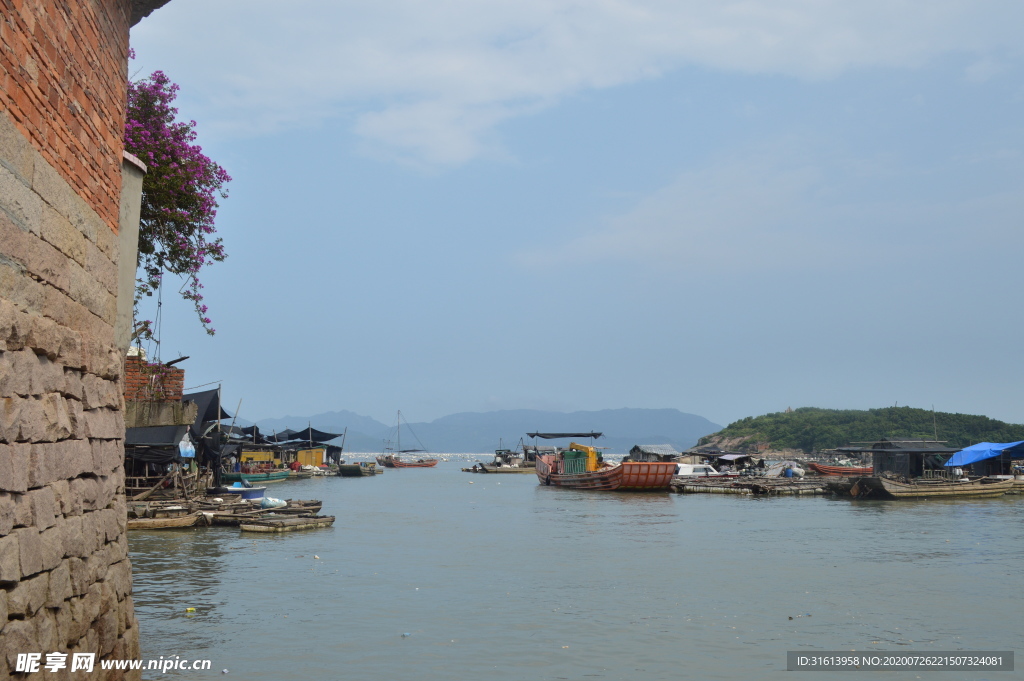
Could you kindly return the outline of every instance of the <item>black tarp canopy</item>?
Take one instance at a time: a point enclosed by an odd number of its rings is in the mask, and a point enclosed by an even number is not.
[[[206,433],[208,426],[202,425],[225,419],[230,419],[231,415],[224,410],[220,403],[220,393],[219,389],[210,390],[182,395],[183,401],[191,401],[197,403],[198,411],[195,422],[190,429],[194,441],[199,441]]]
[[[532,438],[551,439],[576,438],[600,438],[603,434],[598,432],[576,433],[545,433],[535,432],[533,433],[527,433],[527,436]]]
[[[298,430],[287,429],[268,436],[264,435],[269,441],[276,442],[284,442],[292,440],[311,440],[321,442],[327,441],[342,437],[343,434],[332,433],[319,430],[308,426],[307,428]]]

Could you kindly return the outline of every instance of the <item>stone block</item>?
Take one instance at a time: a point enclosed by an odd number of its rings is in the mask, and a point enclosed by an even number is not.
[[[62,393],[66,398],[71,398],[80,401],[84,398],[84,385],[82,381],[82,374],[79,370],[65,367],[64,372],[64,387]],[[65,338],[61,347],[64,347]]]
[[[66,367],[80,368],[83,364],[82,339],[81,334],[75,330],[64,328],[63,335],[58,358]]]
[[[67,515],[65,508],[65,499],[68,493],[69,487],[67,480],[56,480],[50,483],[49,483],[54,492],[56,501],[60,506],[60,513],[63,515]]]
[[[24,443],[16,443],[12,444],[0,445],[0,491],[11,492],[23,492],[28,490],[29,469],[31,458],[31,446]],[[0,403],[0,412],[3,411],[4,401],[18,398],[4,398]]]
[[[27,273],[24,266],[0,252],[0,290],[4,291],[8,299],[16,309],[23,313],[34,314],[42,314],[46,307],[46,293],[49,288],[31,278]],[[17,343],[17,337],[6,339],[8,349],[21,349],[21,345]],[[4,220],[4,215],[0,212],[0,221]]]
[[[10,533],[15,524],[15,518],[16,500],[12,494],[5,492],[0,492],[0,537],[5,536]],[[2,450],[0,450],[0,456],[4,456]]]
[[[3,651],[9,669],[15,669],[18,653],[32,652],[37,651],[42,652],[42,648],[38,641],[36,627],[33,622],[26,620],[17,620],[8,622],[0,636],[0,647]]]
[[[68,415],[72,430],[72,437],[77,440],[85,440],[87,437],[86,433],[87,431],[83,405],[80,401],[72,398],[66,398],[66,403],[68,411]]]
[[[102,535],[102,543],[112,542],[116,540],[120,534],[118,530],[117,513],[114,509],[104,508],[101,510],[96,510],[93,515],[97,518],[97,531]]]
[[[118,440],[91,440],[92,460],[92,469],[96,474],[106,475],[111,473],[123,464],[124,458],[124,452],[122,441]]]
[[[49,573],[44,572],[30,578],[24,579],[18,583],[16,587],[8,592],[8,617],[22,616],[31,618],[46,602],[49,585]]]
[[[75,228],[67,218],[61,215],[48,205],[44,204],[41,213],[41,237],[64,255],[84,268],[86,261],[86,246],[87,242],[81,232]]]
[[[25,494],[12,495],[15,504],[14,527],[28,527],[33,525],[33,512],[30,498]]]
[[[21,571],[23,575],[33,575],[43,570],[43,546],[38,532],[34,527],[16,529],[10,536],[18,537]]]
[[[85,409],[84,414],[87,434],[88,438],[111,439],[121,439],[124,435],[123,414],[119,411],[100,408],[102,409]]]
[[[60,645],[58,634],[58,629],[54,613],[44,610],[36,615],[34,621],[36,625],[37,639],[44,652],[50,652],[56,650]]]
[[[17,441],[22,442],[31,442],[46,441],[45,437],[47,430],[42,403],[38,399],[30,398],[2,398],[6,400],[19,400],[16,406],[18,413],[18,429]]]
[[[25,495],[31,504],[33,516],[33,524],[37,529],[42,530],[49,528],[55,525],[56,519],[59,509],[53,490],[49,487],[43,487],[38,489],[34,489],[30,491]]]
[[[118,383],[103,379],[98,376],[87,374],[82,377],[83,389],[83,404],[86,410],[101,408],[119,409],[121,402],[121,397]]]
[[[60,564],[64,556],[64,549],[61,532],[57,527],[52,527],[39,533],[41,549],[41,555],[42,569],[47,570],[52,570]]]
[[[0,582],[4,582],[8,583],[21,581],[22,573],[21,566],[19,537],[15,532],[0,539]]]
[[[79,558],[73,557],[67,559],[69,574],[72,587],[73,595],[77,596],[81,596],[85,594],[90,586],[94,583],[91,572],[89,570],[87,562]]]
[[[110,584],[117,596],[119,601],[132,592],[132,576],[130,563],[125,559],[112,565],[108,571],[106,582]]]
[[[40,232],[42,205],[40,197],[20,178],[4,166],[0,166],[0,210],[5,211],[19,228],[38,236]]]
[[[38,363],[35,353],[28,348],[17,351],[5,351],[0,361],[0,397],[28,396],[33,394],[32,389],[33,371]]]
[[[98,635],[99,639],[98,653],[101,655],[109,655],[113,650],[118,638],[118,615],[116,607],[106,611],[100,616],[99,621],[95,623],[94,628]],[[113,604],[116,606],[116,600]]]
[[[67,402],[58,392],[44,394],[39,400],[44,422],[41,435],[32,441],[55,442],[69,438],[73,433]]]
[[[64,466],[54,466],[54,448],[59,447],[58,443],[32,443],[30,447],[29,480],[29,487],[34,488],[41,487],[59,478],[66,477],[61,475],[64,471]]]
[[[82,528],[83,550],[84,557],[89,558],[99,549],[102,544],[103,535],[99,523],[99,518],[95,512],[84,512],[82,516]]]
[[[65,557],[85,557],[84,547],[85,543],[82,534],[82,515],[63,517],[58,521],[57,526],[61,532]]]
[[[43,316],[33,315],[30,322],[28,334],[24,341],[25,345],[30,348],[38,355],[44,355],[52,361],[58,358],[63,335],[63,331],[56,322]],[[34,382],[33,394],[52,391],[63,387],[63,380],[53,383],[52,371],[48,374],[37,374],[33,376],[34,381],[44,380],[48,381],[43,388],[36,388]]]
[[[73,639],[71,637],[74,628],[71,607],[69,603],[65,601],[60,603],[54,612],[57,624],[58,634],[59,648],[63,650],[69,650],[73,645],[77,638]]]
[[[51,608],[59,608],[63,606],[65,601],[74,595],[71,581],[69,565],[64,561],[49,573],[49,579],[47,596],[45,606]]]
[[[97,509],[108,509],[111,505],[117,494],[122,490],[123,480],[122,476],[116,475],[100,475],[96,477],[97,483],[97,491],[94,508]]]
[[[29,184],[33,177],[36,154],[27,139],[13,124],[6,112],[0,112],[0,159],[3,165],[9,169],[24,183]]]

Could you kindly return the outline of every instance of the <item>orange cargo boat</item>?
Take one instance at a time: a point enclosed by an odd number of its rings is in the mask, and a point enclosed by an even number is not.
[[[820,475],[827,476],[866,477],[873,475],[873,467],[862,467],[856,468],[852,467],[830,466],[814,463],[809,463],[809,468]]]
[[[568,450],[554,454],[538,455],[536,473],[540,482],[547,485],[580,489],[609,490],[668,490],[676,468],[676,462],[626,462],[611,464],[600,461],[596,448],[571,442]]]

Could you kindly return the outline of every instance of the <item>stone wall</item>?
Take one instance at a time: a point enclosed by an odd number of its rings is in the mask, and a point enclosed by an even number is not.
[[[69,3],[43,0],[0,0],[0,678],[19,677],[14,671],[18,653],[93,652],[101,658],[138,658],[138,636],[131,595],[132,576],[127,553],[124,487],[122,354],[115,347],[119,248],[117,237],[129,27],[133,9],[132,0],[83,0]],[[70,678],[119,679],[126,673],[98,670]],[[53,678],[69,678],[66,670]]]

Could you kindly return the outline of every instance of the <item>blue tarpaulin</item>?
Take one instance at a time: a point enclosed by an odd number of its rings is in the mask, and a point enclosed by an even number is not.
[[[944,464],[948,467],[969,465],[979,461],[997,457],[1006,452],[1013,458],[1024,458],[1024,441],[1009,443],[993,443],[985,442],[973,445],[956,453]]]

